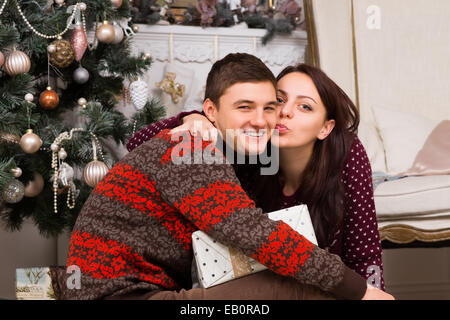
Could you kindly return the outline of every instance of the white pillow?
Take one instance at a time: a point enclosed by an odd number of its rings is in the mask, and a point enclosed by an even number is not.
[[[375,125],[366,121],[360,121],[358,129],[358,137],[363,145],[365,149],[369,159],[372,168],[372,172],[382,172],[386,173],[385,156],[384,147],[382,142],[376,129]]]
[[[374,118],[384,146],[386,159],[386,164],[387,174],[394,175],[407,171],[412,165],[417,154],[424,144],[426,139],[431,132],[437,125],[439,121],[429,119],[413,113],[386,109],[374,106],[373,111]]]

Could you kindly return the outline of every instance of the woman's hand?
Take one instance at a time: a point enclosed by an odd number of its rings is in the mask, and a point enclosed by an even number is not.
[[[367,289],[365,294],[362,300],[395,300],[395,298],[391,295],[369,284],[367,284]]]
[[[192,114],[187,116],[183,117],[183,124],[175,128],[170,131],[171,134],[182,131],[189,131],[192,136],[200,135],[204,141],[211,141],[216,144],[217,139],[218,131],[210,121],[204,116],[200,114]]]

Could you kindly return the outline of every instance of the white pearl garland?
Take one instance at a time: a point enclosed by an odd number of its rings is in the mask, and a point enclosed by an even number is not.
[[[66,28],[61,32],[55,35],[46,35],[42,33],[41,33],[34,28],[28,20],[22,11],[17,1],[18,0],[14,0],[16,1],[16,7],[20,15],[25,23],[32,31],[34,33],[42,38],[51,39],[61,38],[69,29],[72,22],[73,21],[78,10],[82,10],[82,16],[84,21],[84,12],[83,12],[86,8],[86,5],[84,3],[80,2],[75,5],[77,7],[73,11],[69,19],[68,19]],[[1,15],[5,7],[8,0],[5,0],[5,1],[0,9],[0,15]],[[85,30],[86,32],[86,27]]]
[[[54,197],[54,211],[57,215],[58,211],[57,207],[58,195],[57,193],[58,189],[58,178],[59,180],[58,158],[63,161],[67,155],[64,151],[65,156],[61,157],[59,156],[63,148],[60,149],[60,144],[65,140],[71,140],[74,132],[86,131],[81,128],[73,128],[68,132],[64,132],[59,135],[54,141],[51,145],[52,155],[52,161],[51,168],[54,169],[53,185]],[[69,188],[66,203],[69,208],[72,209],[75,207],[75,196],[73,188]],[[95,134],[89,131],[89,133],[95,141],[94,143],[97,145],[97,148],[103,161],[105,161],[101,146],[97,137]],[[95,161],[97,157],[94,155]],[[95,147],[94,150],[95,153]]]

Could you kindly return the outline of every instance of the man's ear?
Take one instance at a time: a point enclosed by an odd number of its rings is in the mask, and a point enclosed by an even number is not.
[[[203,111],[207,118],[214,124],[215,124],[217,117],[217,108],[213,102],[208,98],[204,101],[203,106]]]
[[[317,137],[319,140],[323,140],[331,133],[335,126],[335,120],[333,119],[329,120],[326,120],[322,128]]]

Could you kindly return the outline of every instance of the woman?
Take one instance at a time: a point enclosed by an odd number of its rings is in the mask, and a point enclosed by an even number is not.
[[[256,166],[240,165],[236,173],[246,191],[265,212],[269,212],[303,203],[308,205],[319,245],[340,256],[346,265],[354,270],[383,290],[384,286],[382,261],[381,257],[382,253],[374,202],[370,163],[363,146],[356,135],[359,122],[359,113],[352,101],[325,73],[318,69],[304,64],[285,68],[277,77],[280,120],[277,126],[279,138],[272,141],[279,147],[280,157],[280,169],[278,174],[270,176],[260,176]],[[212,126],[201,114],[182,115],[150,125],[134,135],[127,145],[129,151],[165,128],[173,128],[179,125],[183,116],[184,127],[195,133],[194,121],[202,119],[204,128],[209,128],[200,133],[209,139]]]

